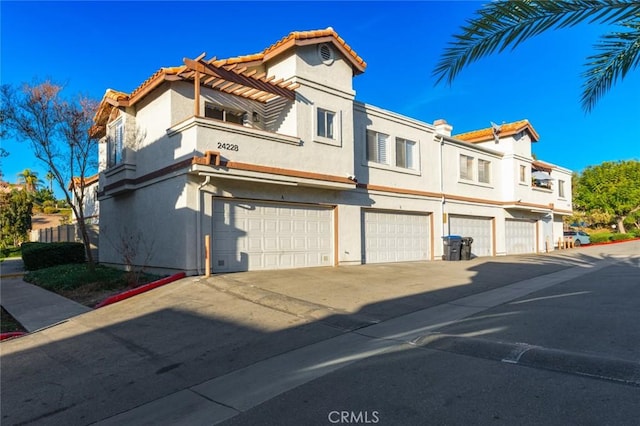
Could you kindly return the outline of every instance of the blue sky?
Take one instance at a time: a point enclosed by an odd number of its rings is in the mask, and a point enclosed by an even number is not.
[[[66,95],[83,94],[100,100],[108,87],[128,93],[161,67],[181,65],[183,56],[193,58],[205,51],[209,57],[223,58],[259,52],[291,32],[332,27],[367,63],[367,71],[353,80],[358,100],[430,123],[442,117],[454,126],[453,134],[488,127],[491,121],[498,123],[529,119],[542,139],[532,148],[539,159],[578,171],[601,162],[640,158],[638,127],[640,116],[640,71],[633,72],[606,95],[588,115],[580,107],[583,65],[599,35],[609,28],[597,25],[554,31],[525,42],[515,50],[493,55],[466,68],[450,87],[442,84],[435,87],[432,71],[451,36],[484,4],[477,1],[377,2],[310,2],[302,1],[270,2],[175,2],[13,2],[1,1],[0,6],[1,48],[0,79],[3,84],[14,84],[47,78],[66,84]],[[11,154],[1,162],[5,180],[15,181],[17,173],[26,168],[35,169],[43,179],[46,171],[31,155],[27,144],[5,139],[1,144]]]

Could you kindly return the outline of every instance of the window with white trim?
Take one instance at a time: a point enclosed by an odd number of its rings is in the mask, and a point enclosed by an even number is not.
[[[112,167],[121,164],[123,161],[124,137],[124,122],[122,118],[119,118],[109,125],[109,135],[107,140],[108,156],[108,167]]]
[[[208,103],[205,103],[205,117],[214,119],[226,122],[238,124],[243,125],[244,121],[245,113],[228,109]]]
[[[320,108],[317,108],[317,136],[326,138],[330,139],[334,139],[334,132],[335,112]]]
[[[383,164],[388,164],[387,145],[388,135],[384,134],[371,130],[367,130],[367,160],[370,161]]]
[[[473,180],[473,162],[474,158],[463,154],[461,154],[459,159],[460,179]]]
[[[527,166],[524,165],[520,165],[519,168],[519,179],[520,183],[525,183],[527,182],[526,179]]]
[[[486,160],[480,159],[478,159],[478,182],[485,183],[490,183],[491,162]]]
[[[564,198],[565,196],[565,181],[563,180],[559,180],[558,183],[559,198]]]
[[[396,166],[399,167],[411,169],[416,169],[415,150],[416,143],[412,141],[401,138],[396,138]]]

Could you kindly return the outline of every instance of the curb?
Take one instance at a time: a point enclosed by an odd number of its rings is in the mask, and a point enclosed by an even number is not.
[[[20,272],[16,273],[12,273],[0,275],[0,278],[3,279],[10,278],[14,278],[23,277],[25,274],[25,272]]]
[[[632,242],[640,240],[640,238],[635,238],[633,239],[622,240],[616,241],[610,241],[594,243],[589,244],[587,247],[595,246],[608,245],[624,243]]]
[[[0,333],[0,341],[13,338],[22,336],[29,333],[25,332],[7,332],[5,333]]]
[[[94,310],[129,298],[148,291],[186,277],[186,272],[181,272],[165,278],[134,288],[115,295],[111,296],[94,306]]]

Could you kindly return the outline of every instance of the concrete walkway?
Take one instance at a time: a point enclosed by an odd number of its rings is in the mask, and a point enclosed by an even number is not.
[[[23,281],[24,270],[22,260],[18,258],[10,258],[0,263],[0,305],[12,315],[27,331],[31,332],[54,325],[80,314],[91,311],[92,309],[54,293]]]

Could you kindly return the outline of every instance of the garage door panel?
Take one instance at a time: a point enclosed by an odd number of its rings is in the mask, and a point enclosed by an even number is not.
[[[472,255],[477,256],[491,256],[493,253],[492,246],[493,236],[492,218],[486,217],[467,216],[457,215],[449,215],[449,235],[459,235],[463,237],[473,237],[473,242],[471,247]]]
[[[376,263],[425,260],[429,259],[430,230],[429,221],[429,216],[425,214],[414,214],[408,213],[368,210],[364,210],[362,215],[363,225],[363,234],[362,238],[363,244],[363,262],[368,263]]]
[[[226,272],[247,270],[276,269],[312,266],[333,266],[333,213],[331,208],[285,204],[224,200],[214,199],[213,218],[212,265],[214,272]]]
[[[506,219],[505,224],[506,248],[506,254],[521,254],[534,253],[536,250],[536,224],[534,221],[528,220]]]

